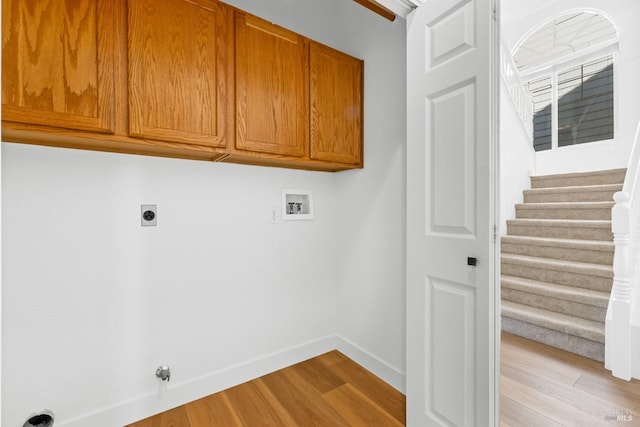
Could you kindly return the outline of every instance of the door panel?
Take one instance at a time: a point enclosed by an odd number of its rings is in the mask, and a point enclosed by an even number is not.
[[[309,96],[308,41],[301,36],[257,17],[236,11],[236,85],[237,90],[236,107],[236,148],[255,152],[277,154],[300,157],[307,154],[309,137]]]
[[[407,179],[407,426],[488,426],[495,424],[496,351],[495,302],[497,250],[493,233],[496,222],[497,132],[497,49],[492,0],[428,0],[408,17],[407,40],[407,112],[408,116]],[[468,258],[478,259],[476,266],[468,265]]]
[[[458,8],[452,12],[435,21],[430,25],[433,48],[431,52],[431,67],[436,66],[445,61],[461,54],[475,46],[475,22],[473,14],[475,5],[471,2]]]
[[[314,159],[358,165],[362,165],[363,137],[363,61],[317,43],[310,43],[310,67],[311,71],[310,86],[311,117],[310,130],[310,157]]]
[[[71,2],[49,1],[2,0],[3,33],[2,54],[2,120],[108,133],[113,132],[114,88],[114,2],[106,0],[82,0]]]
[[[433,369],[433,375],[427,392],[433,396],[433,411],[456,426],[470,425],[469,421],[473,419],[475,413],[473,395],[474,373],[474,310],[475,296],[473,288],[461,284],[429,277],[427,299],[432,317],[431,324],[424,329],[431,331],[428,347],[433,364],[438,369]],[[436,325],[449,325],[446,329]]]
[[[183,0],[130,0],[128,4],[129,10],[129,61],[130,135],[153,139],[219,147],[224,147],[232,126],[232,81],[230,68],[230,45],[227,39],[231,26],[229,22],[231,12],[220,4],[212,0],[187,1]]]
[[[433,127],[433,136],[429,156],[431,160],[430,168],[432,174],[429,180],[430,191],[432,195],[432,210],[425,213],[430,220],[428,230],[432,233],[450,233],[473,236],[475,229],[475,188],[474,184],[475,174],[474,105],[475,84],[471,82],[459,87],[447,88],[438,95],[428,100],[427,113]]]

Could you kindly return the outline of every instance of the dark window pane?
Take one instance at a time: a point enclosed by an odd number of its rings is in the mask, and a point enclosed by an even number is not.
[[[565,146],[609,139],[613,139],[613,59],[611,55],[603,58],[574,67],[558,74],[558,146]]]

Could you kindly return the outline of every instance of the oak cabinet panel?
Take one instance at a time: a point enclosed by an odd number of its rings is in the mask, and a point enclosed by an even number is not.
[[[232,79],[230,67],[233,53],[231,45],[228,40],[230,28],[231,10],[214,0],[129,0],[128,4],[129,112],[129,132],[131,136],[218,147],[224,147],[232,128]]]
[[[236,10],[236,149],[256,152],[299,157],[307,155],[309,122],[308,95],[308,42],[304,37],[248,14]]]
[[[114,3],[109,0],[81,0],[71,1],[49,0],[2,0],[2,69],[2,106],[3,120],[15,122],[106,133],[113,132],[114,84],[114,43],[113,38],[114,14]]]
[[[310,155],[312,159],[356,165],[362,165],[363,145],[363,61],[317,43],[311,43],[310,50],[310,67],[311,71],[310,90],[311,109],[310,140]]]

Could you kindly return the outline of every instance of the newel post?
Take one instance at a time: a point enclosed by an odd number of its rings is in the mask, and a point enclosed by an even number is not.
[[[629,202],[629,194],[622,192],[618,192],[614,195],[615,205],[612,209],[612,228],[615,247],[613,269],[614,277],[609,310],[606,322],[606,365],[616,377],[627,380],[631,380],[631,348],[630,325],[631,303],[631,269],[629,264],[630,242],[630,230],[631,210]]]

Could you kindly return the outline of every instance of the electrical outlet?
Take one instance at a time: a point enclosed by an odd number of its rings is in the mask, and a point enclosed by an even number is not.
[[[157,226],[157,205],[141,205],[141,226],[145,227],[146,226]]]
[[[269,214],[269,223],[272,224],[278,224],[279,222],[279,215],[278,208],[271,208]]]

